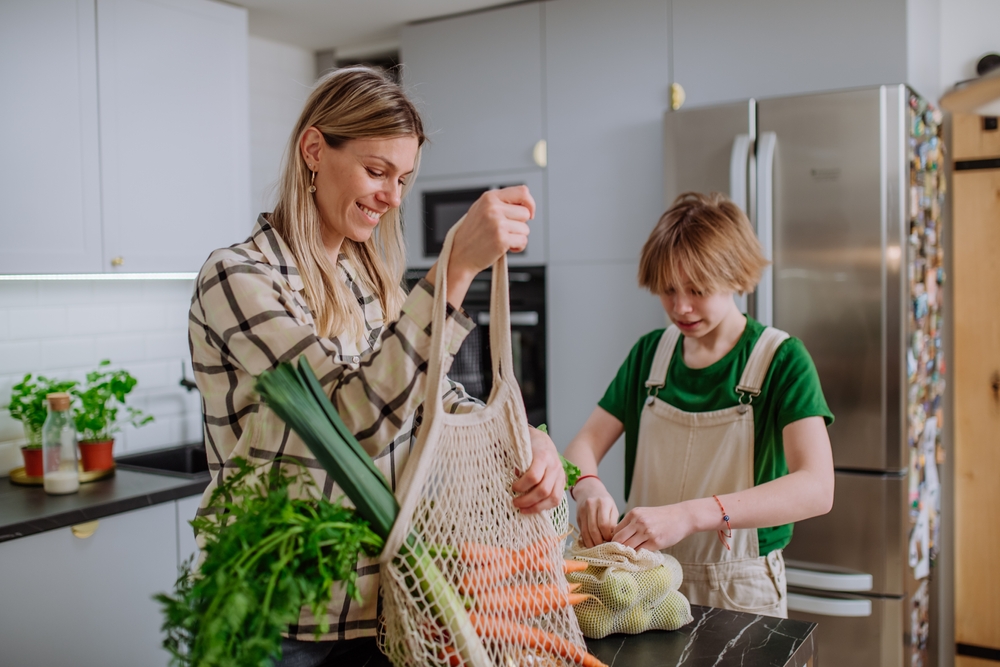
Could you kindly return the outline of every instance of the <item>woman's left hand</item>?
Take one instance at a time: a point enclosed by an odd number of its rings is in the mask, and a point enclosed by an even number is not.
[[[562,500],[566,482],[564,470],[556,446],[548,435],[534,428],[529,428],[531,439],[532,461],[527,471],[512,484],[512,491],[518,495],[513,502],[515,507],[526,513],[534,513],[556,507]]]
[[[622,518],[612,539],[635,549],[643,548],[655,551],[673,546],[693,532],[693,520],[682,503],[670,505],[653,507],[638,507],[631,510]]]

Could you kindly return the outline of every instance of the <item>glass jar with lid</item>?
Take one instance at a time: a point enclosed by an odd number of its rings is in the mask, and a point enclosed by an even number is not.
[[[61,392],[46,395],[48,414],[42,429],[42,443],[44,468],[43,479],[44,490],[50,494],[59,495],[77,492],[79,488],[79,475],[76,450],[76,432],[70,409],[70,394]]]

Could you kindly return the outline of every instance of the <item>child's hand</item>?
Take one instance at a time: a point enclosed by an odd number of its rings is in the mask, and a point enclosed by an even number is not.
[[[654,551],[664,549],[675,545],[694,531],[692,519],[682,504],[653,507],[638,507],[628,512],[623,518],[612,538],[613,540],[636,549],[643,548]]]
[[[618,510],[614,500],[600,480],[593,477],[589,477],[576,484],[573,492],[577,505],[577,521],[584,546],[592,547],[610,540],[614,534],[618,516]]]

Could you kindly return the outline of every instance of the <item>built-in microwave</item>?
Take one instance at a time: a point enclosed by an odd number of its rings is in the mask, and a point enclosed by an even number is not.
[[[510,319],[513,363],[515,378],[520,388],[529,423],[536,426],[547,422],[545,266],[519,266],[509,268]],[[467,336],[456,354],[447,376],[461,384],[469,394],[485,402],[492,387],[492,368],[489,343],[490,301],[492,270],[485,270],[474,279],[463,302],[463,308],[477,325]],[[421,269],[409,269],[406,275],[407,284],[411,289],[427,272]]]
[[[468,211],[474,202],[483,194],[491,189],[507,187],[514,184],[501,184],[503,185],[446,190],[426,190],[422,192],[423,236],[423,256],[428,257],[435,257],[440,253],[447,233]]]
[[[418,177],[413,188],[408,194],[402,208],[408,268],[430,267],[437,259],[447,232],[468,210],[481,195],[488,190],[515,184],[523,184],[527,186],[536,204],[535,218],[529,222],[531,230],[525,252],[508,254],[509,266],[538,266],[547,263],[547,239],[544,176],[541,170],[527,171],[429,178]]]

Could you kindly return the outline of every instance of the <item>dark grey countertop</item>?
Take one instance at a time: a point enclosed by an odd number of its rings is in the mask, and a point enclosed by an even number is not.
[[[0,542],[98,519],[111,515],[199,494],[207,487],[210,478],[208,473],[185,477],[146,473],[118,468],[112,478],[81,485],[78,493],[61,496],[47,495],[41,487],[25,487],[12,484],[8,477],[0,478]]]
[[[782,619],[701,606],[692,605],[693,621],[677,631],[669,632],[654,630],[635,635],[615,634],[599,640],[586,640],[589,651],[610,667],[804,667],[815,664],[815,623]],[[372,641],[370,648],[353,654],[346,667],[392,667],[387,658],[379,652]]]

